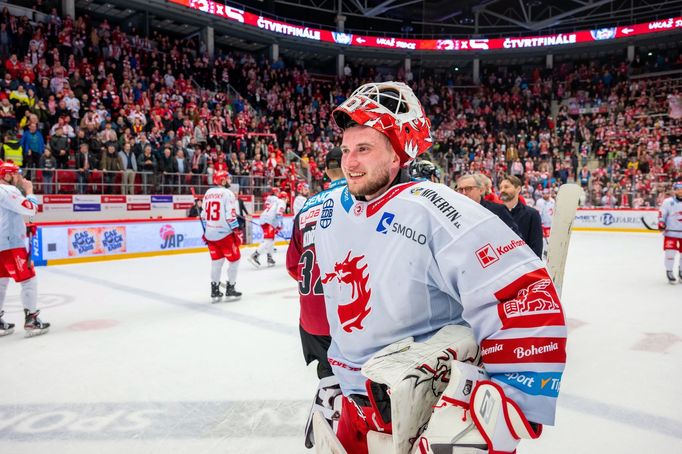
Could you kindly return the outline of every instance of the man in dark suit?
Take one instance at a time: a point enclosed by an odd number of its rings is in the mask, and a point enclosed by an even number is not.
[[[485,192],[485,184],[484,180],[480,174],[469,174],[459,178],[457,182],[457,191],[478,203],[496,215],[510,228],[519,235],[518,227],[507,208],[503,205],[482,199]]]
[[[170,146],[166,146],[163,150],[161,158],[157,161],[158,169],[162,176],[161,178],[162,193],[166,194],[167,190],[172,193],[172,188],[176,183],[178,170],[176,160],[174,156],[172,156],[172,151]]]
[[[519,233],[522,238],[538,257],[542,258],[543,244],[543,236],[541,220],[539,212],[535,209],[527,206],[519,201],[519,196],[522,186],[521,180],[515,176],[506,176],[500,183],[500,197],[504,204],[509,210],[519,229]]]
[[[98,169],[98,163],[95,155],[91,152],[87,143],[80,143],[79,150],[75,157],[75,161],[78,181],[77,186],[79,194],[85,194],[87,189],[87,184],[88,178],[92,169]]]

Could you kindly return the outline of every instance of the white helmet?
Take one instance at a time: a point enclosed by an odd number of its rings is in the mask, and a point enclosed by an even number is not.
[[[333,118],[339,128],[345,129],[356,124],[371,127],[387,136],[400,159],[401,164],[405,167],[415,158],[429,149],[433,145],[430,130],[431,124],[418,99],[409,86],[399,82],[384,82],[382,83],[370,83],[363,85],[354,91],[351,96],[333,111]]]

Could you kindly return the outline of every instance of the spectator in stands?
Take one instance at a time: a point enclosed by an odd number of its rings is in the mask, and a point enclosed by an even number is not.
[[[236,177],[236,181],[240,188],[240,192],[245,193],[248,191],[252,191],[253,184],[250,177],[250,164],[246,157],[246,153],[240,151],[239,156],[239,171]]]
[[[87,186],[88,179],[92,170],[97,168],[97,161],[93,153],[90,152],[88,143],[84,142],[79,144],[79,151],[75,157],[75,163],[77,171],[77,190],[79,194],[85,194]]]
[[[16,127],[17,123],[15,116],[14,108],[7,97],[4,97],[0,103],[0,127],[3,130],[12,129]]]
[[[177,184],[177,194],[185,193],[184,186],[187,181],[186,174],[190,173],[190,164],[189,160],[185,156],[183,149],[177,149],[175,157],[175,163],[176,171],[178,174],[175,180],[175,184]]]
[[[28,130],[25,130],[22,135],[20,144],[24,154],[23,165],[27,168],[36,168],[43,153],[45,148],[45,142],[42,133],[37,129],[37,125],[34,123],[29,123]]]
[[[172,154],[171,147],[166,145],[163,150],[163,154],[161,158],[158,162],[159,170],[161,174],[161,180],[162,192],[165,194],[167,190],[171,190],[174,181],[174,177],[177,172],[177,166],[175,158]]]
[[[617,199],[614,195],[612,189],[608,189],[604,196],[601,199],[601,206],[603,207],[612,208],[616,206],[617,204]]]
[[[192,186],[198,186],[202,184],[202,177],[206,172],[208,160],[205,150],[204,146],[200,146],[194,153],[191,159],[191,164],[190,166],[192,175]]]
[[[104,174],[104,181],[105,185],[104,190],[106,194],[114,194],[114,188],[113,184],[117,175],[122,169],[120,160],[116,153],[116,148],[114,144],[110,143],[106,148],[106,152],[103,155],[101,161],[101,169]]]
[[[57,161],[58,168],[64,169],[68,167],[70,140],[64,135],[62,126],[58,126],[55,131],[54,135],[50,138],[49,145]]]
[[[152,153],[152,147],[148,142],[144,147],[143,152],[139,159],[140,163],[138,167],[141,172],[141,177],[144,194],[151,194],[156,188],[156,176],[158,168],[158,164],[156,158]],[[151,185],[151,191],[149,190]]]
[[[53,184],[54,176],[54,171],[57,167],[57,161],[54,156],[53,157],[49,147],[46,147],[43,154],[40,159],[39,163],[39,167],[41,170],[43,182],[43,190],[45,194],[55,194],[55,189]]]
[[[23,71],[23,65],[14,52],[10,57],[10,58],[6,60],[5,65],[5,69],[12,79],[19,80],[21,75]]]
[[[8,24],[3,21],[0,25],[0,59],[4,60],[8,57],[12,43],[11,33],[7,26]]]
[[[137,160],[132,151],[131,143],[127,142],[123,144],[122,150],[118,154],[121,164],[121,169],[123,170],[121,182],[121,190],[123,195],[132,195],[136,192],[134,187],[136,174],[138,170]]]
[[[106,148],[111,144],[115,147],[118,145],[118,137],[116,131],[113,130],[112,126],[111,121],[106,121],[105,128],[100,134],[99,139]]]

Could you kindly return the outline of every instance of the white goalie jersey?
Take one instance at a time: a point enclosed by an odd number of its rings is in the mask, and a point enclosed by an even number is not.
[[[386,346],[411,336],[417,341],[427,339],[446,325],[470,325],[481,348],[483,363],[492,380],[502,386],[509,397],[515,400],[531,421],[553,425],[557,397],[565,360],[566,329],[563,311],[554,286],[542,261],[495,214],[441,184],[414,181],[396,185],[372,202],[357,201],[344,186],[332,191],[321,206],[315,242],[332,341],[328,354],[329,360],[345,394],[365,394],[365,379],[359,370],[374,354]]]

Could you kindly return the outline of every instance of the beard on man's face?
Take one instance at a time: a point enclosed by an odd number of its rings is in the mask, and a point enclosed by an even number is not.
[[[503,192],[500,192],[500,199],[504,202],[508,202],[513,200],[514,198],[514,194],[505,192],[501,191]]]
[[[350,192],[356,197],[364,197],[375,194],[390,183],[390,176],[388,168],[381,168],[383,169],[378,169],[376,175],[364,182],[356,183],[349,181],[348,187]]]

